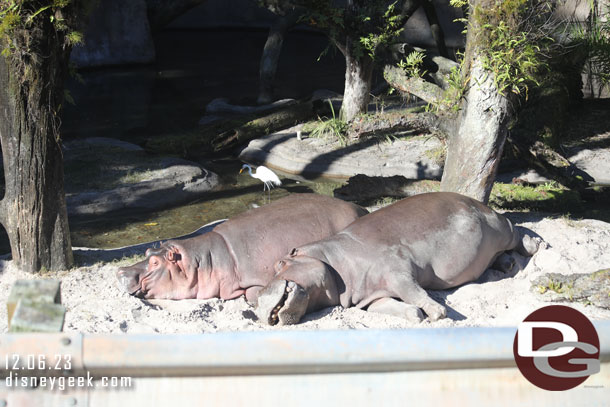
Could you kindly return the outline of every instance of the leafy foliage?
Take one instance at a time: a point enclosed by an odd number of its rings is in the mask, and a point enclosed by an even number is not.
[[[509,92],[527,97],[530,85],[540,85],[541,74],[548,68],[548,50],[553,45],[554,41],[551,35],[555,25],[549,24],[552,5],[550,0],[507,0],[496,2],[494,6],[489,8],[474,7],[474,21],[475,27],[470,26],[469,29],[474,29],[477,40],[481,45],[484,67],[491,72],[496,86],[500,94],[505,95]]]
[[[423,65],[425,56],[424,52],[415,50],[411,52],[403,59],[398,63],[398,67],[404,70],[409,77],[421,77],[425,75],[426,71],[421,69]]]
[[[30,54],[32,50],[24,34],[33,29],[42,19],[46,19],[53,27],[57,35],[62,36],[66,47],[82,42],[82,34],[74,28],[78,21],[69,20],[64,16],[68,15],[72,16],[76,13],[65,13],[66,9],[84,5],[91,6],[94,1],[64,0],[2,0],[0,4],[0,41],[3,56],[21,56]]]
[[[464,97],[466,92],[467,84],[469,81],[469,77],[464,77],[462,70],[463,68],[463,64],[453,67],[447,77],[447,87],[444,92],[442,100],[440,102],[439,106],[434,106],[433,108],[455,112],[459,111],[461,101]]]
[[[347,146],[347,136],[348,124],[336,116],[334,108],[331,101],[328,101],[332,114],[332,118],[319,118],[318,122],[311,132],[311,137],[322,138],[333,138],[337,140],[341,146]]]
[[[305,12],[302,21],[326,32],[336,45],[341,47],[349,41],[349,52],[357,58],[367,55],[374,59],[383,47],[389,44],[402,32],[405,21],[396,2],[390,4],[386,1],[380,0],[367,1],[363,0],[354,0],[352,5],[339,5],[331,0],[294,0],[295,4],[304,8]]]

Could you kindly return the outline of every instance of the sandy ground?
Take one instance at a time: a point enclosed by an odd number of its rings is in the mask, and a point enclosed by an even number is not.
[[[571,220],[564,218],[549,218],[537,213],[506,214],[520,227],[521,232],[540,236],[546,243],[532,258],[523,258],[517,255],[517,263],[512,272],[506,274],[490,269],[476,282],[449,291],[431,291],[431,296],[448,307],[448,318],[434,322],[425,321],[419,324],[409,323],[399,318],[371,313],[356,309],[329,308],[307,316],[300,325],[289,327],[269,327],[258,322],[251,307],[241,298],[234,300],[185,300],[179,301],[157,300],[145,301],[130,296],[121,290],[115,277],[116,267],[134,260],[109,260],[134,251],[76,251],[76,255],[85,266],[57,273],[46,273],[44,277],[62,279],[62,303],[67,309],[64,330],[91,333],[208,333],[214,332],[276,329],[334,329],[403,328],[464,326],[515,326],[534,310],[549,303],[541,301],[530,290],[530,281],[546,272],[573,273],[587,273],[610,267],[610,224],[595,220]],[[21,272],[9,261],[0,261],[0,302],[5,303],[12,284],[16,279],[40,278]],[[592,319],[610,319],[610,310],[579,304],[570,304]],[[7,331],[6,308],[0,307],[0,332]]]

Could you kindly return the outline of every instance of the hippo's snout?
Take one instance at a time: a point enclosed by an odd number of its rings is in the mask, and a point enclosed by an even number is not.
[[[286,325],[297,324],[305,313],[309,302],[309,297],[306,291],[296,283],[292,281],[288,281],[279,279],[273,281],[260,292],[258,299],[258,305],[255,312],[259,320],[270,325]]]
[[[138,296],[139,292],[137,292],[141,289],[140,284],[140,277],[146,270],[146,266],[147,262],[143,261],[134,265],[126,267],[120,267],[117,273],[117,278],[120,284],[129,294]]]

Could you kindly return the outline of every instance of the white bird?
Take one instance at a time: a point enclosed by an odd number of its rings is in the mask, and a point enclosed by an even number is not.
[[[273,171],[268,168],[264,166],[260,166],[256,168],[256,172],[254,174],[250,165],[244,164],[240,170],[240,175],[247,167],[250,177],[256,178],[260,180],[264,183],[264,187],[263,192],[268,188],[270,194],[271,187],[278,186],[282,184],[279,178]]]

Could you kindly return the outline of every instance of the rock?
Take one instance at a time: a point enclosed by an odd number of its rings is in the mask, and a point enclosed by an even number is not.
[[[118,211],[150,211],[162,209],[192,200],[211,190],[219,184],[217,175],[189,161],[176,158],[164,158],[159,163],[166,168],[149,171],[146,177],[150,179],[100,192],[84,192],[67,196],[68,214],[81,216],[85,215],[98,215]]]
[[[569,154],[567,157],[569,161],[575,165],[579,169],[585,172],[593,178],[593,184],[610,185],[610,148],[587,148],[579,147],[568,150]]]
[[[104,0],[91,14],[84,38],[84,44],[73,48],[71,60],[81,67],[129,64],[139,64],[153,62],[155,58],[155,49],[148,21],[146,4],[144,0],[123,1],[119,0]]]
[[[64,319],[66,310],[60,303],[61,298],[60,289],[60,281],[52,279],[40,279],[38,280],[16,280],[12,288],[8,300],[6,301],[9,332],[61,332],[63,327]]]
[[[224,98],[218,98],[211,101],[206,107],[206,115],[230,115],[253,114],[261,114],[269,112],[278,108],[283,107],[295,102],[294,99],[284,99],[268,104],[257,106],[245,106],[233,105],[229,103],[228,99]]]
[[[300,125],[252,141],[239,155],[240,159],[247,162],[259,163],[287,173],[303,175],[320,175],[339,178],[348,178],[357,174],[362,174],[373,177],[378,176],[386,177],[401,175],[408,179],[441,179],[442,167],[434,160],[432,152],[442,148],[441,142],[435,138],[420,136],[394,140],[390,142],[370,138],[348,146],[338,148],[337,143],[326,139],[305,137],[301,140],[297,140],[297,132],[303,130]]]
[[[9,324],[20,300],[26,299],[43,303],[54,304],[60,304],[61,299],[60,290],[60,281],[51,279],[42,279],[38,280],[16,280],[12,288],[6,303],[7,307],[7,313]]]
[[[64,151],[68,151],[68,154],[70,154],[70,150],[78,149],[83,147],[85,145],[93,147],[98,146],[106,146],[115,147],[125,151],[133,151],[144,152],[143,148],[137,145],[120,140],[102,137],[91,137],[81,140],[64,143]]]
[[[36,301],[29,299],[21,299],[18,303],[13,316],[10,322],[9,332],[45,332],[49,333],[62,331],[65,317],[66,310],[62,305],[53,303],[47,303]]]
[[[581,274],[572,274],[548,273],[539,277],[532,282],[530,290],[544,301],[553,302],[582,302],[586,304],[591,304],[601,308],[610,309],[610,269],[603,269],[593,273]]]
[[[521,170],[517,171],[506,172],[498,174],[496,178],[496,182],[507,183],[522,183],[538,185],[541,184],[545,184],[552,181],[550,179],[543,176],[533,169],[530,169],[526,171]]]
[[[66,143],[65,149],[66,187],[66,198],[69,216],[97,216],[112,212],[154,211],[194,200],[215,188],[219,182],[218,176],[195,163],[179,158],[160,158],[148,155],[138,146],[118,140],[102,138],[93,138]]]

